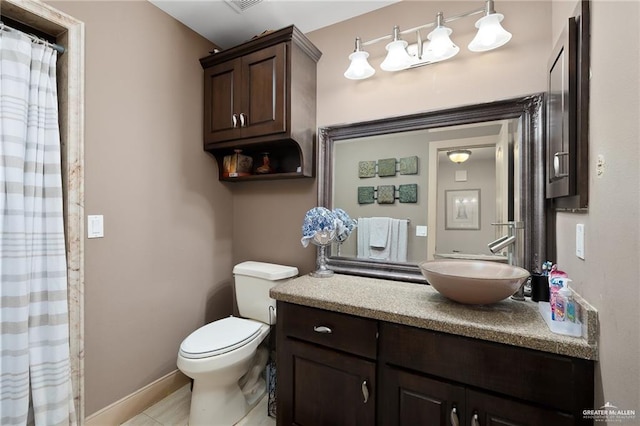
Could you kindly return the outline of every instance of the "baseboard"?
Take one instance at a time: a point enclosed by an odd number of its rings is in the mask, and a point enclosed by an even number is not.
[[[91,415],[85,419],[84,426],[117,426],[127,421],[188,383],[191,380],[177,369],[144,387]]]

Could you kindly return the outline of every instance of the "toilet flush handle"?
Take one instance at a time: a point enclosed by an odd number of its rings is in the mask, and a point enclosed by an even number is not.
[[[314,326],[314,331],[318,333],[329,334],[333,333],[332,332],[331,328],[324,326]]]

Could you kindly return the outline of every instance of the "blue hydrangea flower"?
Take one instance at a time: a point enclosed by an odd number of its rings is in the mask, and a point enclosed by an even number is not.
[[[338,223],[338,219],[334,213],[326,208],[322,207],[316,207],[309,210],[305,215],[302,227],[302,237],[301,242],[304,247],[308,246],[309,242],[320,245],[328,243],[335,238]]]
[[[357,227],[357,222],[350,217],[343,209],[337,208],[332,211],[338,219],[338,224],[337,231],[336,240],[341,243],[347,240],[353,230]]]

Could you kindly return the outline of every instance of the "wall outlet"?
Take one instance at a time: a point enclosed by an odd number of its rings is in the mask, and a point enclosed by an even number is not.
[[[426,237],[427,235],[427,226],[416,226],[416,236],[421,237]]]
[[[606,166],[606,162],[604,157],[603,155],[599,155],[597,156],[596,169],[596,175],[599,179],[600,178],[604,175]]]
[[[576,256],[584,261],[585,257],[584,238],[585,226],[584,224],[576,224]]]

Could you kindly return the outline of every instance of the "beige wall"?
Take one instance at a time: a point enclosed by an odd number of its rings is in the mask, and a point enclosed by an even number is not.
[[[558,263],[572,277],[574,288],[598,309],[600,321],[600,361],[597,367],[596,390],[596,409],[608,401],[622,409],[640,409],[640,273],[639,258],[640,176],[638,164],[640,157],[640,85],[638,77],[640,73],[640,3],[623,1],[598,1],[592,2],[592,35],[589,170],[589,212],[585,214],[559,213],[557,217]],[[575,228],[578,223],[585,224],[585,261],[575,257]],[[566,15],[574,9],[564,1],[554,1],[554,26],[563,26]],[[598,178],[595,173],[598,154],[606,160],[605,173]],[[554,27],[553,34],[559,34],[562,28]]]
[[[315,269],[316,248],[312,246],[305,248],[300,243],[302,223],[306,211],[317,205],[317,191],[314,179],[294,179],[294,180],[229,183],[227,185],[233,193],[233,262],[237,263],[246,260],[264,261],[298,267],[302,275]]]
[[[231,192],[218,182],[215,161],[202,151],[202,72],[198,58],[206,55],[212,45],[147,2],[56,2],[52,5],[86,23],[86,108],[85,185],[87,214],[103,214],[105,219],[105,238],[86,240],[85,353],[86,414],[90,414],[135,391],[175,369],[177,350],[182,339],[206,321],[228,315],[231,311],[231,279],[232,203]]]

